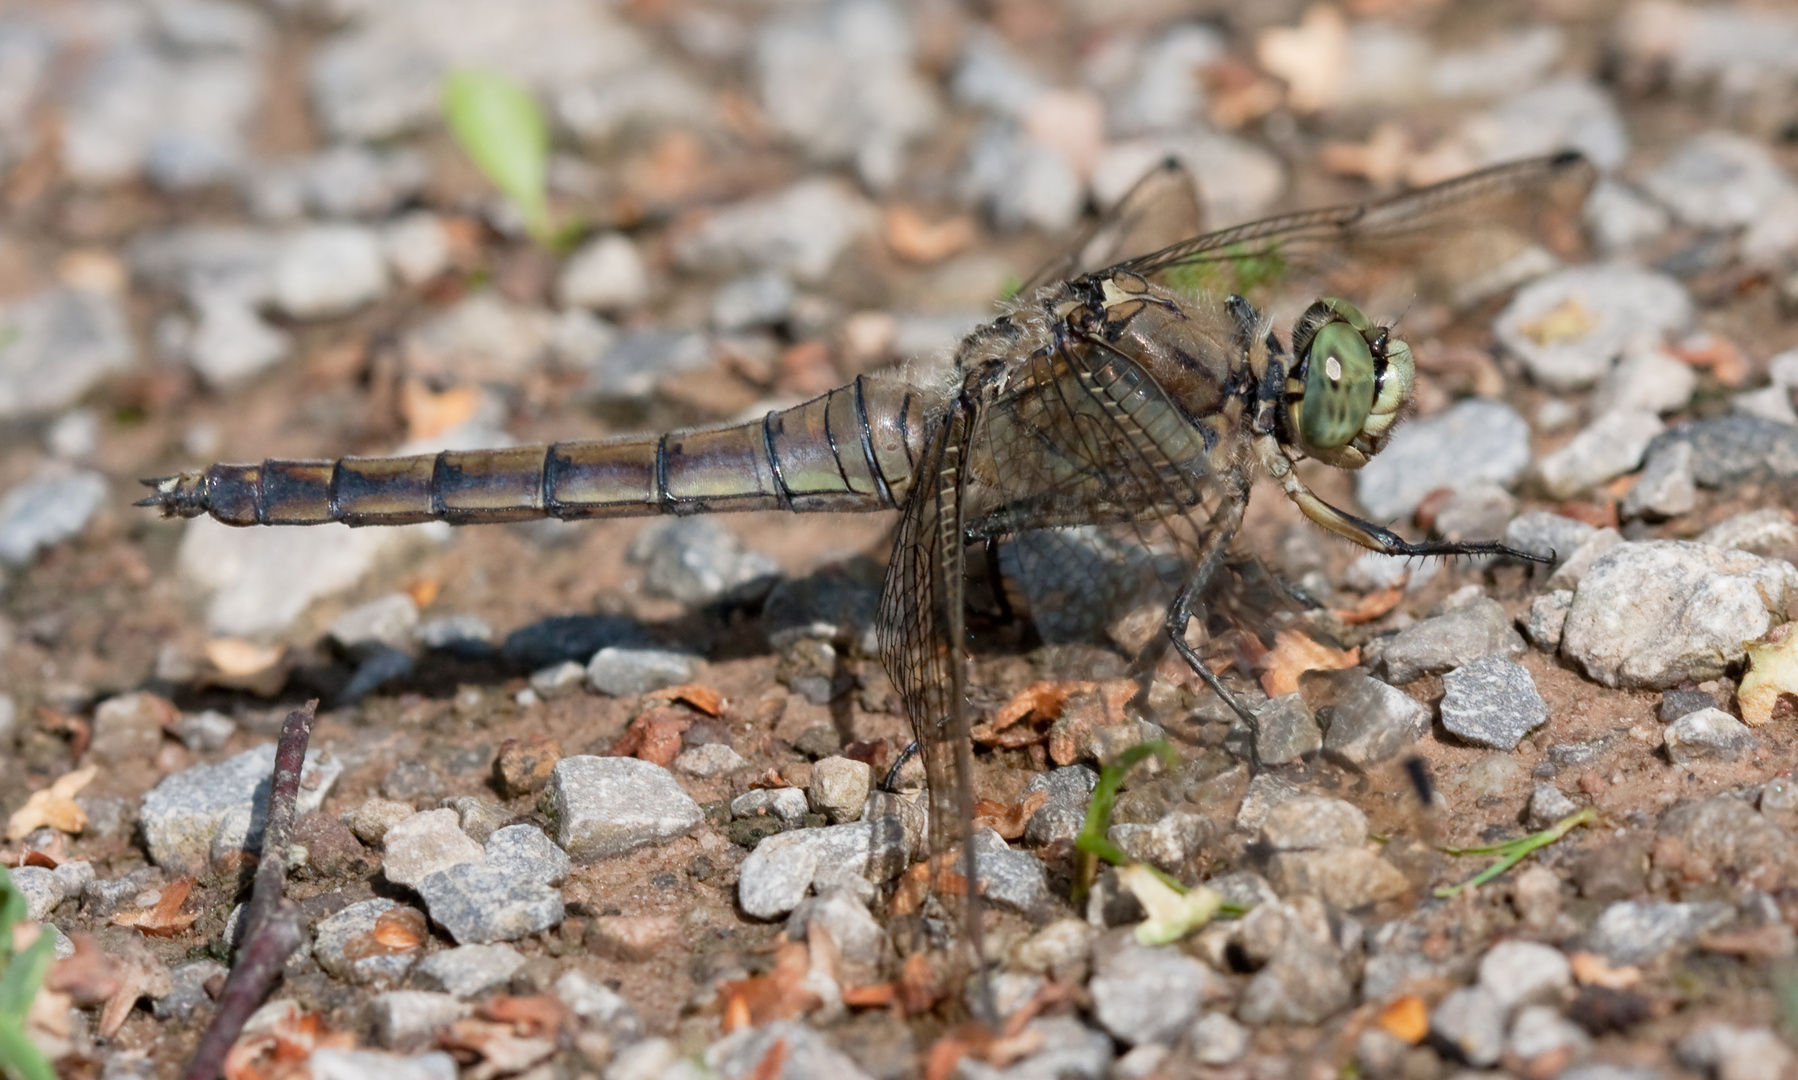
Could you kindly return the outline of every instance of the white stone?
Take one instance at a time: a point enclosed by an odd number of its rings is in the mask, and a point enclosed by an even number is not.
[[[286,241],[274,269],[274,303],[281,312],[296,319],[321,319],[345,314],[383,296],[388,288],[387,270],[379,239],[372,230],[352,225],[320,225],[303,230]]]
[[[558,304],[562,306],[612,311],[640,306],[648,299],[650,291],[647,268],[635,244],[621,233],[609,232],[589,241],[570,258],[561,273],[556,286]]]

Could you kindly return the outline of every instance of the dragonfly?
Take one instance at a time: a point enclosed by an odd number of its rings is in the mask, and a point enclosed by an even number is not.
[[[145,505],[177,518],[208,515],[229,525],[394,525],[436,520],[457,524],[782,510],[800,513],[898,512],[878,613],[878,648],[923,754],[932,857],[959,861],[978,956],[968,667],[968,551],[1024,538],[1077,591],[1157,596],[1162,630],[1145,650],[1172,649],[1251,726],[1255,716],[1202,660],[1187,635],[1240,530],[1256,477],[1267,477],[1314,524],[1363,548],[1396,556],[1525,555],[1497,543],[1413,541],[1324,501],[1298,475],[1302,459],[1353,471],[1383,449],[1409,408],[1416,367],[1410,345],[1342,295],[1351,287],[1402,299],[1421,295],[1464,307],[1553,264],[1548,247],[1567,245],[1595,172],[1577,152],[1501,165],[1377,200],[1278,216],[1144,250],[1142,237],[1168,227],[1155,193],[1179,187],[1144,181],[1120,206],[1117,246],[1139,249],[1096,270],[1078,271],[1074,256],[1049,268],[957,347],[952,363],[905,378],[862,377],[811,400],[743,423],[591,441],[417,455],[219,464],[150,481]],[[1096,536],[1121,555],[1101,574],[1089,558]],[[1284,342],[1267,313],[1302,304]]]

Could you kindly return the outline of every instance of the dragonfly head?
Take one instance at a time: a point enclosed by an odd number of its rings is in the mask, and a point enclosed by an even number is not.
[[[1309,456],[1340,468],[1357,469],[1384,447],[1410,397],[1415,371],[1408,344],[1390,337],[1388,327],[1374,325],[1358,308],[1339,298],[1318,299],[1299,319],[1291,337],[1295,361],[1286,383],[1287,429],[1297,433],[1302,450]]]

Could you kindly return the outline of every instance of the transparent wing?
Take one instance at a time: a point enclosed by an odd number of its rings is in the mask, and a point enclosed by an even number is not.
[[[1578,212],[1597,173],[1578,152],[1565,153],[1500,165],[1422,189],[1371,202],[1283,215],[1192,238],[1113,265],[1107,272],[1132,272],[1188,291],[1233,292],[1254,296],[1258,290],[1339,271],[1360,274],[1403,273],[1413,289],[1461,307],[1544,270],[1549,248],[1565,249],[1578,245]]]
[[[1046,262],[1020,287],[1017,296],[1028,296],[1038,288],[1133,257],[1158,250],[1202,232],[1204,223],[1197,179],[1175,158],[1169,157],[1143,176],[1113,207],[1087,228],[1063,252]]]

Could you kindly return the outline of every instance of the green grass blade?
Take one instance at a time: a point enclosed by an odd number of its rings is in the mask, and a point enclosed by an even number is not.
[[[445,82],[442,107],[450,132],[484,176],[519,209],[537,242],[547,244],[553,239],[548,217],[546,183],[549,144],[547,124],[537,99],[530,90],[503,74],[480,70],[463,70],[452,73]]]
[[[1498,861],[1466,882],[1459,885],[1441,887],[1433,891],[1436,898],[1450,898],[1469,888],[1476,888],[1498,877],[1519,863],[1530,854],[1559,840],[1578,826],[1597,822],[1596,810],[1588,806],[1556,823],[1547,829],[1504,843],[1473,848],[1445,848],[1441,850],[1450,855],[1499,855]]]
[[[55,1071],[50,1062],[46,1060],[26,1033],[22,1023],[8,1018],[0,1018],[0,1072],[11,1080],[57,1080]]]
[[[1127,749],[1112,762],[1102,767],[1100,777],[1092,795],[1082,829],[1075,841],[1075,847],[1080,856],[1077,861],[1073,900],[1077,904],[1083,900],[1096,868],[1095,858],[1120,866],[1129,863],[1129,857],[1107,838],[1110,820],[1118,792],[1125,777],[1134,766],[1152,756],[1159,757],[1170,769],[1178,766],[1178,756],[1166,741],[1157,740],[1136,745]]]

